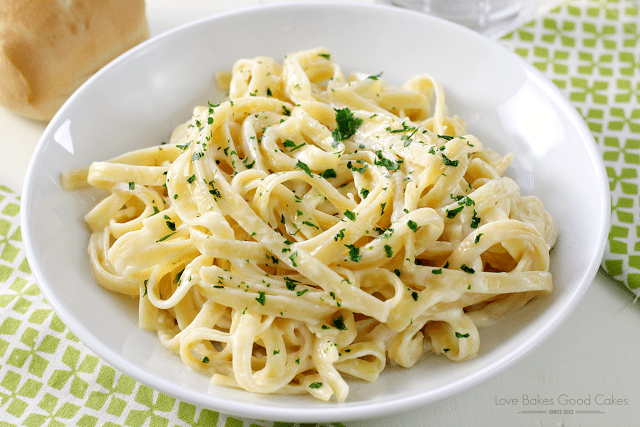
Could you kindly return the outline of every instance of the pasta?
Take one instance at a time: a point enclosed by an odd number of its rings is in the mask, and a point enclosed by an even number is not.
[[[109,192],[85,217],[91,232],[88,248],[93,276],[105,289],[139,298],[139,327],[156,331],[162,343],[192,369],[211,376],[212,383],[257,393],[310,394],[318,399],[344,401],[349,392],[348,377],[373,382],[388,364],[411,367],[427,353],[441,354],[456,362],[475,356],[480,347],[479,329],[553,290],[548,255],[558,235],[552,219],[536,196],[522,196],[516,183],[503,175],[513,156],[499,156],[466,131],[462,119],[448,114],[442,87],[434,78],[421,74],[396,87],[377,75],[354,73],[346,77],[327,49],[319,48],[289,54],[281,64],[268,57],[239,60],[230,72],[218,74],[218,80],[230,93],[226,102],[196,107],[192,117],[174,130],[168,143],[138,150],[62,174],[62,184],[68,191],[86,184]]]

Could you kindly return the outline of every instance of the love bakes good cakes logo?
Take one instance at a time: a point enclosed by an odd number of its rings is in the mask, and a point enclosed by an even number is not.
[[[501,407],[510,407],[518,409],[518,413],[527,414],[586,414],[590,413],[597,414],[601,414],[612,408],[627,406],[630,404],[629,399],[611,393],[607,394],[602,393],[596,394],[574,395],[562,393],[550,396],[522,394],[517,396],[502,396],[494,395],[494,405]]]

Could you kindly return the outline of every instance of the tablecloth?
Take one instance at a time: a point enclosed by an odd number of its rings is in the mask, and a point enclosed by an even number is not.
[[[611,228],[603,259],[602,266],[609,275],[624,284],[636,294],[640,295],[640,202],[638,189],[640,161],[640,3],[636,0],[571,1],[520,28],[502,39],[503,44],[520,55],[537,68],[560,88],[582,115],[602,152],[610,187],[612,209]],[[586,188],[577,191],[590,191]]]
[[[26,426],[168,426],[283,427],[301,424],[244,419],[197,407],[154,390],[115,370],[86,348],[63,324],[44,299],[30,270],[21,237],[19,216],[20,196],[0,184],[0,427]],[[640,291],[640,202],[638,190],[638,171],[640,163],[640,19],[638,0],[585,1],[568,2],[501,39],[502,43],[539,69],[559,87],[582,114],[602,152],[610,182],[612,202],[612,226],[602,265],[606,272],[636,292]],[[302,426],[344,426],[340,422],[325,424],[302,424]]]

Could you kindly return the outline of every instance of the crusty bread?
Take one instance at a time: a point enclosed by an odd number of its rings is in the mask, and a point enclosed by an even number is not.
[[[149,37],[144,0],[0,0],[0,104],[21,115],[41,121],[48,121],[66,100],[87,78],[120,54]]]

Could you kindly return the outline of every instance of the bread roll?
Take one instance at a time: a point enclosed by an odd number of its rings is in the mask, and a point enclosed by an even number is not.
[[[72,93],[89,77],[115,57],[149,37],[144,0],[0,0],[0,104],[21,115],[41,121],[48,121]]]

